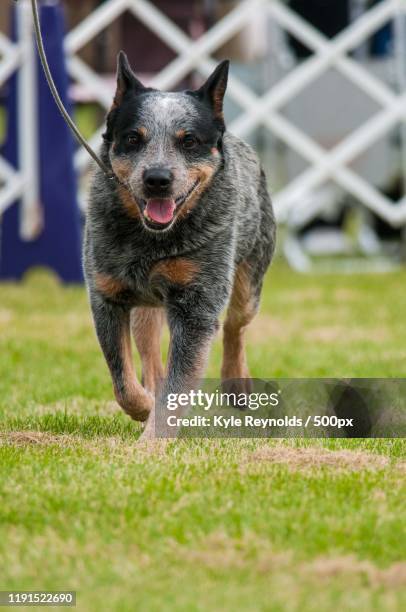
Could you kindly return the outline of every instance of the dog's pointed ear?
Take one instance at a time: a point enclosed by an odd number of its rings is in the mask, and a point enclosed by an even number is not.
[[[122,51],[120,51],[117,58],[117,87],[114,99],[114,106],[119,106],[123,100],[124,96],[127,91],[132,91],[136,93],[145,90],[144,86],[136,77],[130,65],[127,55]]]
[[[227,86],[230,60],[225,60],[220,63],[201,88],[196,92],[200,98],[209,103],[212,108],[216,118],[224,121],[223,108],[223,101]]]

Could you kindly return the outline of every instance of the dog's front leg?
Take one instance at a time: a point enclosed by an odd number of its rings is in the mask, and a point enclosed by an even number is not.
[[[146,420],[154,405],[154,398],[141,386],[137,380],[132,358],[130,327],[130,311],[127,307],[107,301],[97,295],[93,295],[90,300],[98,339],[111,374],[116,399],[122,408],[134,419],[140,421]]]
[[[168,360],[166,380],[158,397],[156,406],[148,421],[142,437],[142,440],[156,438],[156,426],[155,419],[159,417],[159,436],[165,436],[165,431],[162,425],[167,414],[167,400],[168,394],[175,394],[186,393],[195,387],[202,378],[208,357],[211,342],[218,328],[218,323],[216,313],[211,316],[196,309],[183,313],[168,309],[168,321],[171,335]],[[171,436],[175,430],[171,428]]]

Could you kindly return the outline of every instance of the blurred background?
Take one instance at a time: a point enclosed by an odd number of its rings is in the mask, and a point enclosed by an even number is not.
[[[153,451],[135,446],[142,429],[115,404],[108,369],[96,339],[82,277],[80,252],[91,165],[87,153],[77,146],[59,114],[46,83],[34,47],[30,0],[0,0],[0,580],[6,589],[77,590],[78,611],[183,610],[299,610],[303,612],[370,611],[401,612],[405,578],[404,539],[404,442],[400,439],[277,440],[263,446],[259,440],[182,440]],[[247,328],[247,359],[253,379],[325,379],[406,378],[406,237],[406,129],[406,0],[40,0],[40,15],[47,57],[59,91],[84,135],[99,148],[105,115],[113,101],[117,50],[124,49],[143,82],[164,89],[198,87],[223,57],[232,59],[225,111],[228,128],[255,147],[265,167],[279,223],[277,255],[264,282],[259,313]],[[206,376],[216,380],[222,367],[221,331],[213,343]],[[360,405],[345,393],[338,406],[346,416]],[[393,430],[397,425],[388,412],[379,423]],[[165,330],[162,345],[163,359],[167,353],[169,333]],[[390,396],[394,397],[400,385],[389,379]],[[141,362],[135,350],[134,361],[141,380]],[[398,411],[404,408],[405,398],[399,396]]]
[[[57,85],[84,135],[96,148],[100,145],[104,119],[114,94],[116,53],[124,48],[143,83],[164,89],[198,87],[220,59],[229,58],[232,63],[225,112],[229,130],[251,143],[260,155],[267,174],[280,226],[279,251],[293,269],[303,272],[343,272],[386,271],[403,265],[406,258],[406,2],[402,0],[240,0],[39,0],[45,46]],[[81,281],[80,244],[91,165],[87,154],[75,144],[59,116],[38,64],[33,39],[30,0],[20,0],[16,6],[11,0],[0,3],[0,69],[1,101],[0,213],[2,217],[0,255],[0,279],[20,279],[30,266],[44,265],[53,268],[64,281]]]

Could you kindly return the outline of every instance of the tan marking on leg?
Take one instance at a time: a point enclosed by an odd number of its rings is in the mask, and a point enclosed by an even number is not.
[[[119,279],[113,277],[109,275],[102,273],[95,273],[95,283],[96,289],[106,297],[110,298],[114,298],[124,291],[128,291],[129,287]]]
[[[251,286],[249,275],[249,269],[247,263],[241,263],[236,270],[232,294],[228,308],[227,315],[223,329],[223,359],[221,372],[222,380],[249,378],[249,372],[246,358],[244,336],[246,328],[255,315],[257,310]]]
[[[199,267],[197,263],[185,258],[179,258],[166,259],[159,262],[153,267],[150,274],[150,278],[157,276],[162,276],[171,282],[182,285],[188,285],[193,281],[199,271]]]
[[[154,398],[138,382],[132,359],[131,338],[129,326],[125,326],[123,329],[120,346],[118,348],[122,362],[122,386],[118,387],[116,383],[114,386],[115,395],[117,401],[124,410],[128,414],[134,419],[140,421],[145,421],[148,417],[154,405]]]
[[[154,395],[157,388],[164,377],[164,368],[162,363],[160,342],[162,329],[164,320],[164,314],[163,309],[157,308],[148,308],[140,307],[132,310],[131,321],[132,333],[141,358],[142,366],[142,382],[144,387]]]

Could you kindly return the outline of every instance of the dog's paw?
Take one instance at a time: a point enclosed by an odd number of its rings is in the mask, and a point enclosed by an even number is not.
[[[144,422],[150,420],[150,417],[154,410],[155,402],[155,396],[145,389],[143,395],[142,400],[139,404],[140,415],[144,418],[137,419]]]
[[[129,396],[116,395],[117,402],[130,417],[137,421],[146,422],[154,408],[155,402],[154,396],[149,392],[141,388],[141,390],[136,393]]]

